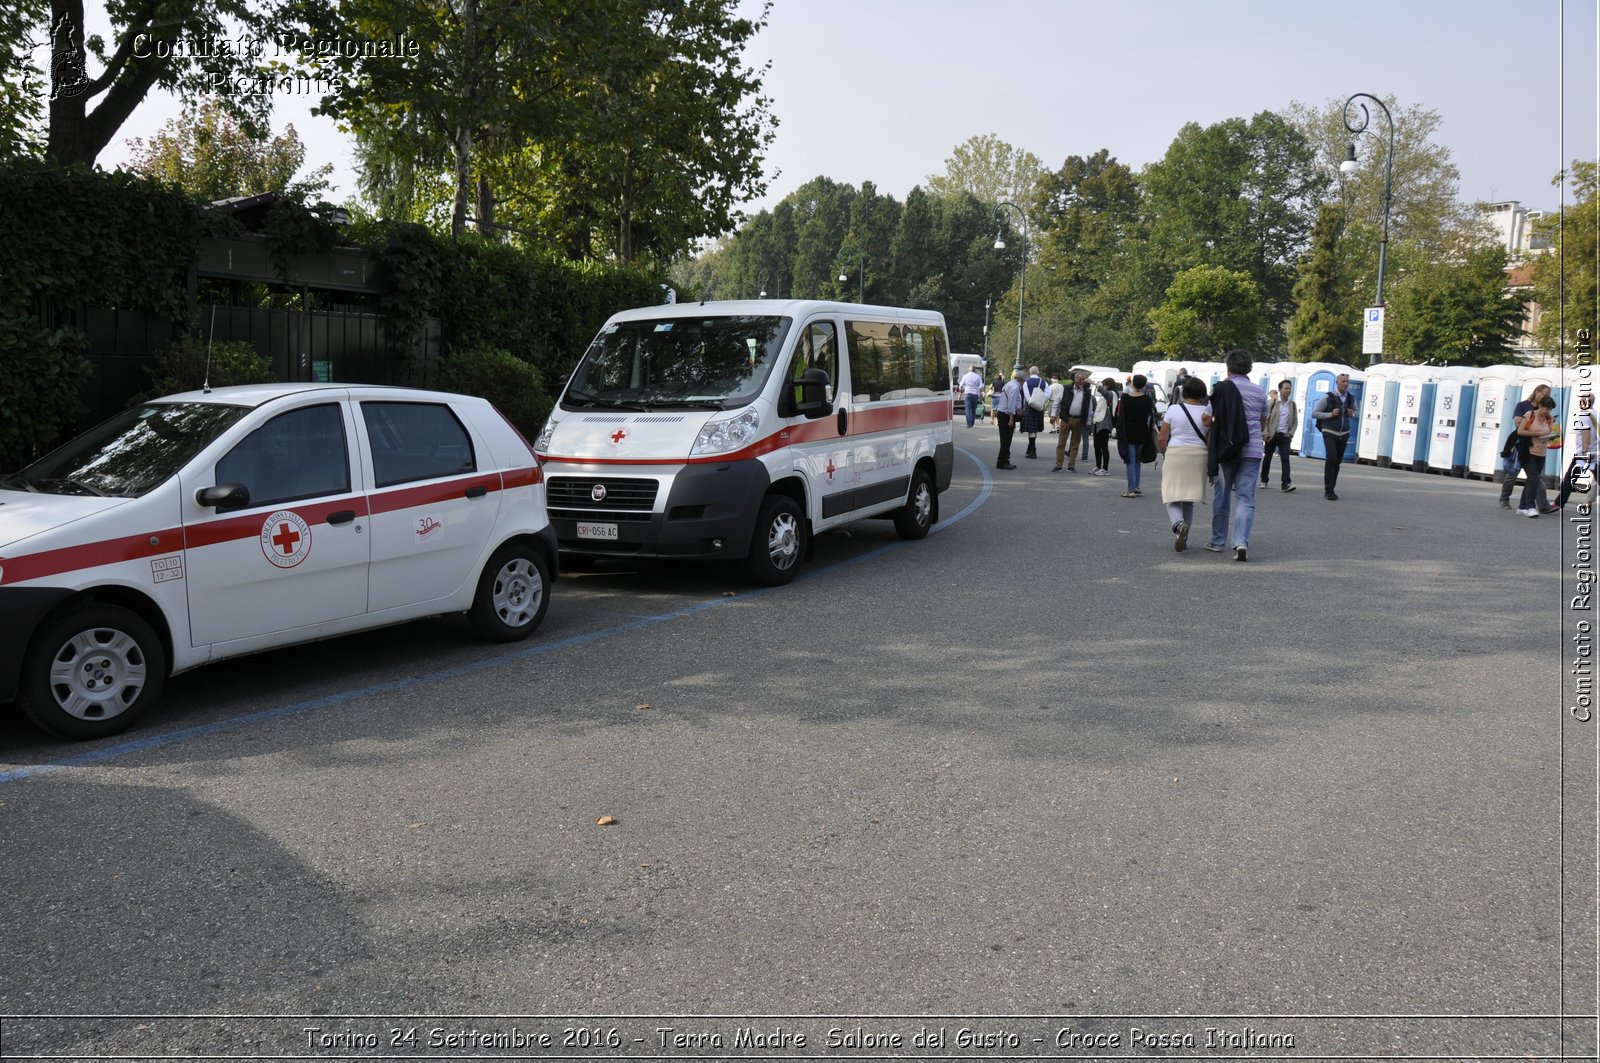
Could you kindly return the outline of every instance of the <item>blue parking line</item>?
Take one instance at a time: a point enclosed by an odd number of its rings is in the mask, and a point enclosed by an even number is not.
[[[216,722],[183,728],[169,733],[130,740],[36,765],[0,772],[0,784],[14,782],[68,768],[89,765],[266,722],[309,713],[364,697],[385,694],[422,684],[463,676],[549,653],[578,647],[606,638],[635,632],[669,621],[690,617],[733,602],[747,601],[785,588],[772,587],[716,598],[671,611],[637,619],[602,629],[524,648],[489,659],[319,697]],[[969,451],[957,449],[977,465],[984,481],[978,496],[952,517],[941,521],[930,531],[940,532],[977,511],[992,494],[993,478],[985,464]],[[904,542],[891,542],[855,557],[803,573],[794,582],[805,582],[910,545]]]

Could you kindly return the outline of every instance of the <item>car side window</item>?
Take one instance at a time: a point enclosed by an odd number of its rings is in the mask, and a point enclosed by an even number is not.
[[[325,404],[290,411],[272,418],[229,451],[216,465],[216,483],[242,483],[248,488],[252,506],[349,492],[351,483],[343,412],[339,404]]]
[[[475,472],[477,467],[474,449],[469,435],[450,407],[441,404],[405,402],[362,402],[361,407],[371,445],[376,487]]]

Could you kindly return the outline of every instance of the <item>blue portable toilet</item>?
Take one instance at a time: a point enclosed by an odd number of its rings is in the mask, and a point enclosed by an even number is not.
[[[1302,412],[1302,420],[1308,423],[1301,452],[1306,457],[1322,460],[1326,458],[1325,446],[1318,422],[1313,419],[1312,414],[1328,393],[1334,390],[1337,376],[1344,373],[1350,376],[1350,393],[1357,403],[1358,417],[1347,440],[1343,461],[1355,460],[1359,442],[1359,417],[1365,408],[1363,400],[1366,374],[1346,366],[1329,363],[1309,363],[1306,378],[1306,399]]]
[[[1427,453],[1427,436],[1431,429],[1436,367],[1407,365],[1401,368],[1397,378],[1398,396],[1390,466],[1408,470],[1419,470],[1425,466]]]
[[[1357,460],[1363,463],[1384,466],[1389,465],[1392,447],[1393,427],[1398,396],[1395,378],[1400,366],[1390,363],[1380,363],[1368,367],[1365,371],[1363,406],[1358,432]]]
[[[1503,468],[1501,451],[1510,428],[1510,414],[1520,396],[1514,397],[1520,388],[1525,366],[1495,365],[1478,370],[1477,394],[1467,460],[1466,475],[1476,478],[1494,480]]]
[[[1426,460],[1426,470],[1461,477],[1465,475],[1471,438],[1472,419],[1477,396],[1478,369],[1466,367],[1444,367],[1436,371],[1435,394]]]

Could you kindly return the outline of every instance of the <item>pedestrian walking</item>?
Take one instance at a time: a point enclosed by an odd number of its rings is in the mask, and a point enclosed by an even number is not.
[[[1341,373],[1336,377],[1335,388],[1320,400],[1313,414],[1323,438],[1325,454],[1324,471],[1324,496],[1326,500],[1338,500],[1335,488],[1350,435],[1352,423],[1357,415],[1357,405],[1354,397],[1349,391],[1349,374]]]
[[[1154,400],[1145,390],[1148,380],[1143,374],[1135,374],[1130,381],[1130,392],[1120,401],[1116,424],[1119,441],[1119,449],[1126,463],[1127,489],[1122,498],[1140,497],[1141,466],[1147,454],[1153,461],[1156,430],[1154,426],[1156,420]]]
[[[1174,550],[1184,552],[1193,522],[1195,504],[1203,500],[1206,487],[1207,455],[1207,426],[1211,416],[1207,405],[1205,384],[1197,378],[1188,378],[1178,394],[1179,401],[1170,404],[1161,423],[1156,445],[1165,458],[1161,473],[1162,496],[1174,536]]]
[[[1040,374],[1039,366],[1032,366],[1024,387],[1024,404],[1021,411],[1020,430],[1028,436],[1028,443],[1024,457],[1032,459],[1037,458],[1037,435],[1044,431],[1045,410],[1048,406],[1048,386]],[[1043,393],[1043,400],[1034,397],[1036,393]]]
[[[1052,373],[1049,391],[1049,420],[1051,433],[1054,434],[1060,430],[1060,405],[1066,389],[1058,375]]]
[[[1292,396],[1293,380],[1282,380],[1269,398],[1263,444],[1264,448],[1260,487],[1269,486],[1272,459],[1275,453],[1279,456],[1281,468],[1281,491],[1288,493],[1296,489],[1292,481],[1290,466],[1291,442],[1299,424],[1298,408]]]
[[[1061,401],[1062,415],[1053,471],[1061,471],[1065,459],[1067,471],[1075,472],[1079,445],[1094,414],[1095,399],[1093,389],[1088,382],[1086,373],[1080,371],[1074,374],[1071,389],[1065,393]]]
[[[958,383],[965,405],[966,425],[969,429],[974,427],[978,408],[983,398],[984,380],[974,367],[970,367]]]
[[[996,467],[1003,470],[1017,468],[1011,461],[1011,449],[1013,437],[1023,406],[1023,394],[1022,390],[1023,372],[1019,369],[1014,371],[1013,379],[1005,383],[996,391],[993,404],[1000,437],[999,452]]]
[[[1263,452],[1262,438],[1267,402],[1264,390],[1247,377],[1254,364],[1249,352],[1236,348],[1225,356],[1228,377],[1216,385],[1211,396],[1212,423],[1208,428],[1207,474],[1214,480],[1212,531],[1206,550],[1221,553],[1230,546],[1230,515],[1232,519],[1231,544],[1236,562],[1246,562],[1255,511],[1255,497]]]
[[[1114,379],[1107,377],[1096,391],[1095,413],[1092,428],[1095,466],[1092,476],[1109,476],[1109,438],[1112,430],[1118,395],[1114,387]]]
[[[1538,490],[1542,485],[1543,474],[1548,445],[1555,430],[1553,420],[1556,404],[1554,399],[1548,395],[1517,423],[1518,446],[1521,451],[1519,457],[1527,478],[1521,497],[1521,503],[1517,511],[1519,515],[1534,518],[1539,517]]]
[[[1544,398],[1550,396],[1552,390],[1548,385],[1537,385],[1527,398],[1517,403],[1512,412],[1512,426],[1502,448],[1503,472],[1499,502],[1501,508],[1511,509],[1510,499],[1521,465],[1521,449],[1517,444],[1516,423],[1535,408]],[[1538,505],[1543,508],[1546,501],[1540,482]]]

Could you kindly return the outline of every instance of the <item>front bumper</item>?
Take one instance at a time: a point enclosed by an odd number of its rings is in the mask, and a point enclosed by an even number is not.
[[[712,558],[738,559],[747,556],[758,511],[771,481],[766,466],[757,460],[687,465],[666,476],[576,469],[547,475],[549,513],[562,551],[599,557]],[[578,524],[615,524],[616,540],[578,536]],[[607,498],[626,500],[609,505],[592,502],[591,494],[596,484],[607,487]],[[654,486],[647,509],[641,499],[646,484]]]

